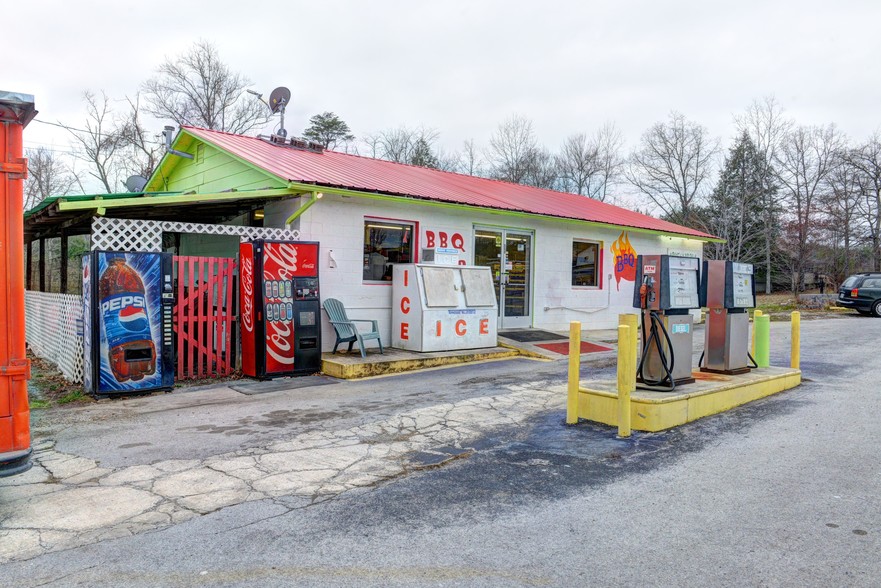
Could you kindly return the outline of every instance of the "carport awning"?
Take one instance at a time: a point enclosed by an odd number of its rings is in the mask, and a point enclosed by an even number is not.
[[[299,196],[303,190],[281,188],[200,194],[194,193],[130,193],[53,197],[46,199],[36,207],[26,212],[24,218],[24,232],[26,241],[44,237],[57,237],[63,232],[69,235],[90,233],[92,216],[154,220],[161,220],[215,224],[221,223],[264,206],[269,201]]]

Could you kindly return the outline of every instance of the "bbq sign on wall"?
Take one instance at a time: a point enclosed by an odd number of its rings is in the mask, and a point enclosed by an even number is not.
[[[618,238],[611,244],[610,248],[612,255],[614,274],[617,289],[620,290],[620,283],[622,280],[629,281],[635,281],[636,269],[636,252],[629,240],[627,233],[622,231]]]
[[[433,230],[425,230],[423,247],[428,249],[441,248],[453,248],[458,250],[462,255],[458,263],[460,265],[466,265],[465,255],[465,240],[462,232],[437,231]]]

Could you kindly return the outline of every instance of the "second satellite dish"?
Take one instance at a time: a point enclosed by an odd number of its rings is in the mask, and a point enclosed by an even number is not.
[[[131,193],[138,193],[142,192],[148,181],[147,179],[142,176],[137,175],[133,175],[128,177],[124,183],[127,189]]]
[[[269,99],[269,105],[272,112],[276,113],[283,110],[286,105],[290,102],[291,94],[290,90],[285,87],[278,87],[271,92]]]

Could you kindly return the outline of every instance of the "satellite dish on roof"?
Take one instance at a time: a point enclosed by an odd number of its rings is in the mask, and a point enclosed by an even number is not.
[[[147,179],[142,176],[138,175],[134,175],[128,177],[124,183],[126,187],[129,192],[134,193],[142,192],[148,181]]]
[[[291,94],[289,89],[285,87],[278,87],[271,92],[269,100],[269,104],[270,108],[273,113],[283,112],[286,105],[290,102]]]

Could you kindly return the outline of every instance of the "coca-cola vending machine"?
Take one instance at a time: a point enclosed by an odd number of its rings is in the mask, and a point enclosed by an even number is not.
[[[83,258],[83,284],[84,384],[87,392],[99,396],[146,392],[172,388],[174,384],[174,352],[172,330],[174,296],[172,280],[173,255],[166,253],[92,251]]]
[[[242,370],[245,375],[258,378],[268,378],[315,373],[321,369],[320,308],[318,266],[319,243],[302,242],[256,240],[240,244],[240,311],[242,362]]]

